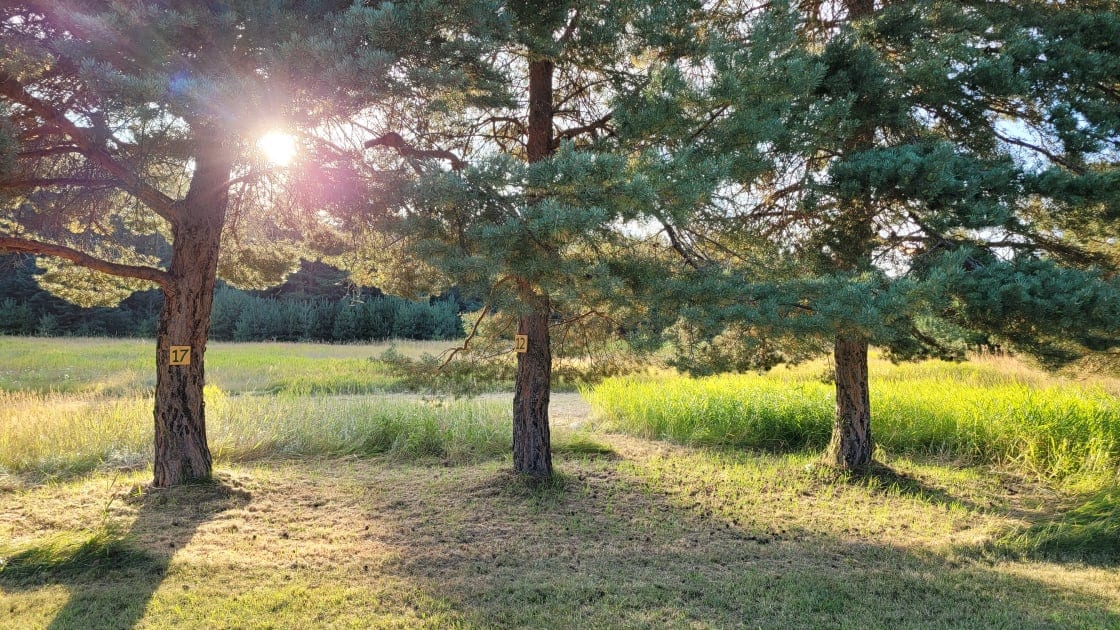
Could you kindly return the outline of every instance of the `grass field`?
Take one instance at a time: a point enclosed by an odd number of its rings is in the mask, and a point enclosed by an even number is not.
[[[395,389],[390,379],[361,391],[338,385],[376,368],[374,346],[214,344],[208,356],[208,409],[218,482],[157,491],[147,490],[151,423],[146,344],[127,341],[0,339],[0,628],[574,627],[1120,627],[1120,493],[1117,489],[1114,382],[1104,379],[1073,383],[1006,360],[967,364],[872,365],[881,464],[868,477],[838,477],[816,466],[821,406],[829,407],[822,363],[780,370],[763,377],[618,379],[585,394],[597,408],[594,422],[567,416],[556,424],[558,479],[537,488],[508,473],[508,400],[434,401],[378,393]],[[1058,458],[1024,447],[1042,434],[1066,439]],[[318,388],[275,386],[301,378],[303,370],[316,375]]]
[[[228,393],[311,394],[358,394],[396,391],[395,382],[377,359],[391,347],[406,356],[416,358],[425,353],[438,355],[455,344],[451,342],[401,342],[372,344],[234,343],[215,342],[208,345],[206,360],[207,382]],[[153,341],[138,339],[34,338],[0,336],[0,391],[35,393],[84,393],[108,396],[150,393],[154,388],[155,345]]]
[[[871,362],[871,401],[873,409],[873,435],[884,452],[946,457],[966,461],[1012,465],[1023,471],[1051,478],[1115,476],[1120,465],[1120,405],[1115,381],[1099,378],[1081,383],[1049,376],[1008,359],[959,364],[936,362],[897,365],[874,357]],[[822,361],[790,368],[780,368],[766,374],[724,375],[695,379],[674,376],[610,378],[587,395],[605,427],[657,439],[666,438],[687,444],[782,450],[806,448],[823,449],[830,437],[835,396],[835,386],[821,378],[828,368]]]

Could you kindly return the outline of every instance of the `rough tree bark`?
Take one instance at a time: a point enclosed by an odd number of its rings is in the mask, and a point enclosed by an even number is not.
[[[165,487],[209,479],[212,471],[212,459],[207,443],[203,395],[205,355],[221,237],[228,200],[227,181],[231,171],[231,162],[217,147],[200,152],[190,187],[172,224],[173,250],[169,272],[171,279],[164,290],[164,304],[159,319],[157,333],[157,375],[154,417],[155,424],[154,487]],[[171,346],[190,346],[190,360],[188,365],[170,365]]]
[[[515,471],[537,477],[549,477],[552,472],[549,423],[549,407],[551,364],[549,324],[551,305],[547,297],[534,290],[526,280],[520,279],[521,295],[530,311],[520,317],[518,325],[518,334],[528,335],[528,352],[518,353],[513,410],[513,446]],[[529,65],[529,97],[527,158],[529,162],[540,161],[550,156],[554,151],[552,133],[553,115],[553,63],[548,60],[532,60]]]
[[[513,453],[515,471],[538,477],[548,477],[552,471],[549,419],[551,356],[549,329],[550,308],[547,298],[532,293],[524,298],[532,307],[532,311],[520,317],[517,333],[528,337],[527,351],[518,354],[514,400]]]
[[[865,471],[871,463],[874,444],[871,433],[868,370],[868,344],[866,338],[857,335],[837,337],[834,348],[835,370],[836,408],[832,437],[824,455],[825,462],[834,467],[846,470]]]

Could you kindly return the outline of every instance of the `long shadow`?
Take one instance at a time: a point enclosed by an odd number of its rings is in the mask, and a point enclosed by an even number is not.
[[[251,497],[247,492],[220,481],[149,491],[125,499],[138,507],[137,517],[126,532],[117,532],[112,526],[100,528],[83,539],[66,541],[52,540],[25,550],[9,559],[0,574],[0,585],[6,589],[33,590],[49,585],[64,585],[70,589],[70,597],[48,626],[50,630],[79,629],[130,629],[140,621],[150,600],[161,584],[176,551],[188,544],[199,527],[222,512],[246,505]]]
[[[1052,627],[1056,624],[1120,625],[1120,613],[1092,594],[1001,571],[989,564],[871,541],[857,541],[777,523],[738,524],[681,505],[667,491],[604,462],[588,464],[569,460],[559,463],[565,472],[558,483],[535,487],[503,473],[432,496],[431,485],[400,489],[369,506],[372,518],[394,524],[393,544],[404,551],[392,570],[448,600],[468,626],[495,627],[953,627]]]

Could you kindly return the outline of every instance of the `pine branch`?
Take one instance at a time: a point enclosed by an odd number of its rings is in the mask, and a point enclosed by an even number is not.
[[[79,126],[49,104],[33,96],[13,77],[5,73],[0,73],[0,95],[24,106],[38,117],[68,136],[90,162],[106,171],[118,179],[122,188],[139,199],[155,213],[171,222],[175,222],[178,217],[178,212],[176,202],[157,188],[143,181],[133,169],[113,157],[103,145],[90,135],[89,130]]]
[[[68,260],[76,264],[93,270],[112,275],[149,281],[157,284],[165,290],[169,289],[171,277],[167,272],[153,267],[128,265],[106,261],[69,247],[27,239],[4,236],[0,236],[0,252],[23,253],[47,256]]]
[[[564,139],[572,139],[580,135],[604,129],[606,129],[613,117],[613,113],[608,113],[602,117],[588,124],[563,130],[557,133],[554,139],[556,141]]]
[[[582,8],[577,8],[573,13],[563,33],[559,38],[558,43],[565,44],[569,42],[573,37],[582,16]]]
[[[616,326],[620,325],[617,319],[613,318],[608,314],[596,309],[592,308],[581,314],[553,323],[549,323],[549,327],[563,327],[566,329],[573,324],[578,323],[588,318],[593,316],[608,322]]]
[[[467,336],[462,345],[445,351],[447,355],[443,363],[439,366],[438,370],[442,370],[449,365],[453,358],[461,352],[467,350],[470,343],[477,334],[480,324],[490,311],[490,305],[486,304],[475,321],[470,332]]]
[[[66,145],[38,149],[33,149],[17,152],[17,158],[30,158],[45,157],[57,155],[64,155],[82,152],[77,146],[64,146]]]
[[[1083,175],[1086,171],[1081,167],[1072,163],[1063,157],[1041,146],[1003,134],[996,131],[991,132],[999,139],[1007,143],[1021,147],[1040,154],[1046,157],[1056,164],[1064,166],[1079,175]]]
[[[17,190],[40,187],[59,186],[73,186],[89,188],[103,188],[119,186],[120,182],[115,179],[101,179],[74,177],[59,177],[57,178],[29,178],[0,182],[0,190]]]
[[[453,170],[460,170],[467,165],[464,161],[449,151],[437,149],[419,149],[409,143],[397,133],[390,132],[364,143],[365,148],[384,146],[394,149],[401,155],[407,157],[430,158],[446,160],[450,163]]]
[[[665,221],[661,221],[664,230],[670,241],[671,246],[681,257],[688,265],[694,269],[699,269],[700,265],[693,254],[678,237],[676,230]]]

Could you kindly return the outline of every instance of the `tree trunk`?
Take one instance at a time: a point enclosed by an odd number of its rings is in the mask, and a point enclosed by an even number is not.
[[[537,477],[549,477],[552,472],[549,420],[551,357],[549,325],[551,305],[547,297],[534,290],[527,279],[519,279],[522,299],[531,310],[519,319],[518,334],[528,336],[527,352],[518,353],[513,410],[513,446],[515,471]],[[548,158],[552,154],[553,92],[552,87],[553,63],[548,60],[534,60],[529,63],[529,101],[527,158],[530,163]]]
[[[231,169],[229,160],[219,155],[199,155],[189,191],[172,226],[173,248],[169,274],[173,278],[164,292],[164,302],[157,329],[157,374],[154,418],[155,422],[154,487],[165,487],[211,478],[212,460],[207,444],[203,396],[205,352],[208,336],[220,241],[228,199],[226,185]],[[172,346],[189,348],[189,364],[172,366]]]
[[[868,344],[865,338],[858,336],[841,336],[836,339],[834,352],[835,362],[836,410],[832,438],[824,456],[824,463],[843,470],[864,471],[870,466],[874,444],[871,433],[868,373]]]
[[[870,424],[871,417],[868,375],[868,339],[861,334],[845,331],[836,336],[834,348],[836,403],[836,413],[831,440],[823,456],[823,463],[843,470],[865,471],[871,463],[873,446]],[[871,267],[871,253],[874,247],[875,229],[866,200],[854,199],[849,201],[847,210],[847,225],[841,225],[835,241],[829,246],[836,254],[836,271],[847,272],[866,270]],[[871,124],[861,124],[847,144],[846,150],[857,152],[875,146],[875,127]],[[874,13],[874,0],[844,0],[850,22],[864,18]]]
[[[554,149],[552,133],[553,117],[553,88],[552,84],[554,64],[549,60],[534,60],[529,63],[529,87],[527,141],[527,161],[531,163],[545,159],[552,155]]]
[[[552,472],[549,420],[551,357],[549,330],[550,309],[546,299],[534,296],[533,311],[519,318],[518,334],[528,336],[527,351],[518,354],[514,400],[513,454],[515,471],[537,477],[548,477]]]

